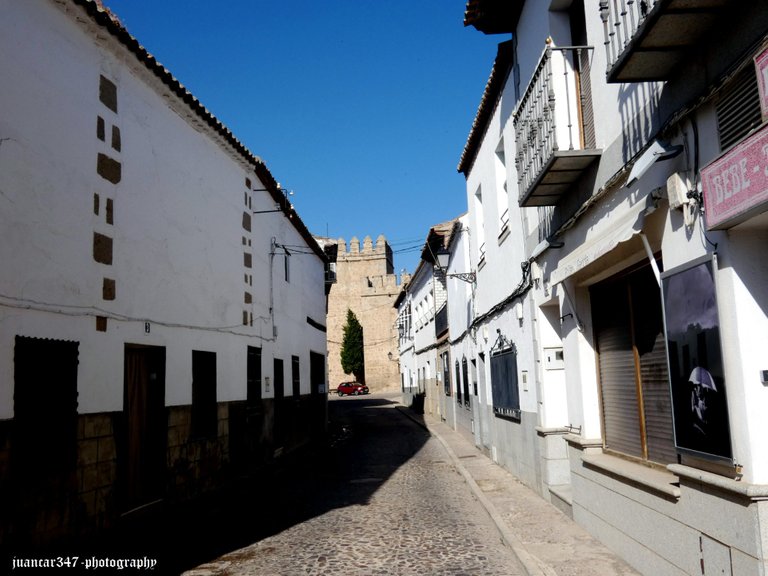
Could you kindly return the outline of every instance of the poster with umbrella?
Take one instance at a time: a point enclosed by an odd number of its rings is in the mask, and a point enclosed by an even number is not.
[[[720,335],[720,328],[714,275],[716,259],[715,255],[708,255],[661,274],[666,341],[668,350],[669,375],[673,409],[675,443],[678,450],[709,458],[732,461],[732,453]]]

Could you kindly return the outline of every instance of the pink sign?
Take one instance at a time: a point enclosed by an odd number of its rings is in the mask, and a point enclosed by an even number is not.
[[[768,142],[768,123],[759,131],[701,170],[702,184],[705,208],[705,216],[708,229],[724,229],[743,221],[752,215],[768,209]]]
[[[754,57],[754,61],[758,84],[761,109],[763,120],[768,119],[768,49],[767,49]]]

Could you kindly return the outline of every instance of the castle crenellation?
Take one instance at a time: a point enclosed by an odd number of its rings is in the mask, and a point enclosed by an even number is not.
[[[389,360],[388,353],[396,353],[397,337],[395,326],[396,310],[392,307],[400,289],[397,276],[394,272],[393,253],[384,235],[379,235],[374,243],[371,236],[365,236],[361,242],[357,236],[353,236],[348,243],[343,237],[336,240],[325,239],[325,244],[335,244],[335,281],[329,289],[327,318],[328,334],[328,365],[330,386],[333,391],[338,383],[351,378],[341,370],[339,355],[347,309],[351,309],[357,316],[364,329],[366,370],[365,379],[372,392],[399,387],[398,363]]]
[[[349,251],[347,251],[347,245],[345,239],[339,238],[337,242],[338,248],[338,257],[345,257],[357,255],[366,256],[377,254],[382,254],[386,255],[388,251],[391,252],[384,235],[378,235],[375,247],[370,236],[365,236],[363,240],[363,246],[361,251],[360,246],[360,240],[355,236],[352,237],[349,244]]]

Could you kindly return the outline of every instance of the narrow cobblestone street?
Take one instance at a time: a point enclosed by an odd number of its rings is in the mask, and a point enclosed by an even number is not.
[[[515,555],[503,545],[497,529],[451,463],[444,447],[434,438],[395,409],[395,404],[383,398],[357,398],[332,399],[330,405],[331,417],[342,432],[328,458],[315,474],[287,479],[281,497],[292,504],[285,518],[300,519],[281,531],[186,572],[186,576],[221,575],[366,574],[394,575],[405,574],[446,575],[477,574],[507,576],[520,573]]]

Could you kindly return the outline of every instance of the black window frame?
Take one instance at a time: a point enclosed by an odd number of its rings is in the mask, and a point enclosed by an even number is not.
[[[504,346],[491,352],[491,379],[493,412],[496,417],[513,420],[519,422],[521,419],[520,398],[517,359],[517,350],[514,343],[509,343]]]
[[[461,379],[460,364],[457,358],[455,361],[455,373],[456,395],[456,400],[457,404],[462,405],[463,401],[462,396]]]
[[[471,408],[471,402],[469,382],[468,365],[467,358],[463,356],[462,361],[462,374],[463,382],[464,402],[464,406],[467,410]]]

